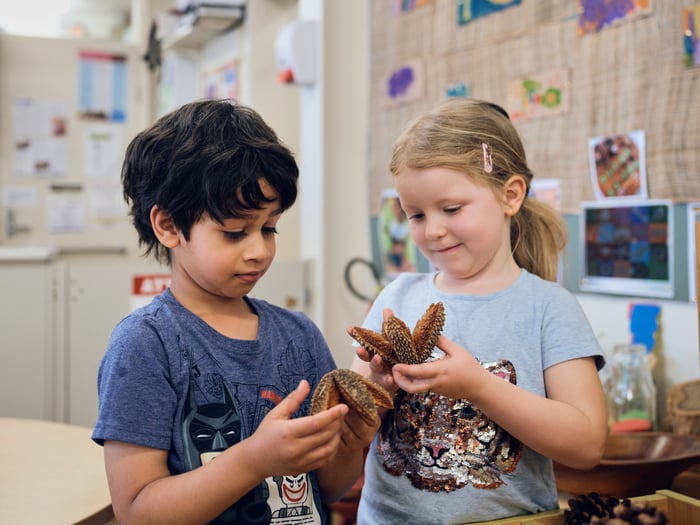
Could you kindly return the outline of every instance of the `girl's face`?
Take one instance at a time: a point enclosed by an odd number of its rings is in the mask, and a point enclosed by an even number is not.
[[[221,225],[206,215],[192,226],[189,240],[185,240],[181,233],[178,246],[171,250],[173,277],[173,287],[179,282],[178,290],[180,294],[186,293],[193,297],[205,298],[215,296],[219,299],[239,299],[250,292],[272,263],[276,250],[276,226],[281,214],[274,190],[262,179],[261,188],[266,196],[276,198],[273,202],[265,204],[262,210],[251,210],[247,218],[228,218]]]
[[[514,263],[510,247],[510,218],[505,200],[501,199],[491,187],[475,183],[464,172],[447,168],[429,168],[425,169],[406,169],[395,178],[395,185],[403,207],[408,217],[413,240],[421,252],[450,279],[462,283],[469,281],[498,278],[502,271],[512,271]]]

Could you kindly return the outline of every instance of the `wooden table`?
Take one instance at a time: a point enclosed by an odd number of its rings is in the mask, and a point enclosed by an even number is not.
[[[0,523],[17,525],[26,524],[78,524],[82,525],[103,524],[114,518],[105,473],[102,448],[91,440],[91,429],[57,422],[15,418],[0,418]]]

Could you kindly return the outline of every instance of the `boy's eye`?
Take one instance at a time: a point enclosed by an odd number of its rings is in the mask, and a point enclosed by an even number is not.
[[[245,235],[245,231],[225,231],[224,234],[226,237],[232,240],[238,240],[242,239]]]
[[[265,227],[262,229],[265,236],[269,236],[277,234],[278,232],[276,228],[277,227],[271,226],[273,227]]]

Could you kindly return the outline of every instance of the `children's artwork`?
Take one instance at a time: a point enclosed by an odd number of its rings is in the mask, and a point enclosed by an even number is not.
[[[589,139],[589,157],[593,186],[597,200],[605,200],[613,198],[647,198],[647,188],[645,158],[645,136],[644,131],[638,130],[629,133],[611,136],[600,136]]]
[[[445,93],[447,97],[454,98],[468,98],[470,95],[470,91],[469,86],[462,82],[459,82],[454,84],[450,85],[445,89]]]
[[[566,68],[518,78],[508,83],[507,106],[512,121],[522,120],[564,113],[569,111],[570,90],[569,69]]]
[[[700,38],[698,32],[698,24],[700,21],[700,4],[693,7],[683,9],[682,17],[683,27],[684,62],[687,67],[700,66]]]
[[[416,259],[415,246],[410,236],[408,218],[401,207],[398,195],[393,189],[387,189],[382,192],[381,196],[378,223],[378,235],[381,252],[382,268],[382,273],[384,280],[390,280],[400,273],[416,271]]]
[[[386,79],[386,93],[389,104],[393,105],[416,100],[421,98],[424,94],[424,79],[422,62],[418,61],[413,61],[400,66],[391,72]]]
[[[403,12],[407,12],[426,5],[433,3],[433,0],[393,0],[393,11],[395,14],[399,14]]]
[[[212,70],[205,72],[204,77],[204,96],[207,98],[216,99],[221,98],[238,99],[239,73],[238,62],[234,60]]]
[[[491,14],[505,9],[520,4],[520,0],[458,0],[457,5],[458,8],[457,15],[459,25],[463,25],[468,23],[477,18]]]
[[[651,0],[578,0],[579,4],[579,16],[577,32],[579,36],[597,32],[607,26],[613,25],[637,16],[649,14],[651,11]]]

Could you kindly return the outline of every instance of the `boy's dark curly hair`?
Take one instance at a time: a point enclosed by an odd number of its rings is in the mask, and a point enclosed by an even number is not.
[[[228,100],[202,100],[186,104],[161,118],[154,124],[137,135],[127,148],[121,174],[124,197],[130,207],[130,214],[139,236],[139,245],[146,247],[145,255],[153,254],[158,261],[170,264],[170,252],[160,244],[151,226],[150,213],[154,205],[169,213],[175,225],[188,240],[192,226],[206,214],[219,223],[230,217],[245,217],[250,210],[260,209],[269,200],[261,191],[259,181],[264,178],[278,193],[282,212],[292,206],[297,196],[298,167],[292,154],[255,110]]]

